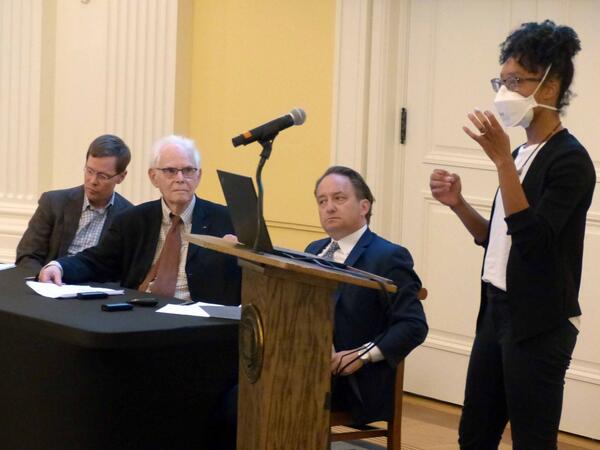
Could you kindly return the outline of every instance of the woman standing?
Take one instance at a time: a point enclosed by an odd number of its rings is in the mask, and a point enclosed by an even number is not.
[[[482,274],[481,303],[467,377],[465,399],[459,434],[460,449],[497,449],[505,425],[510,419],[514,449],[555,449],[562,406],[564,379],[576,341],[581,313],[578,301],[581,273],[586,216],[595,186],[595,170],[586,149],[561,125],[560,114],[568,104],[571,94],[569,88],[573,78],[573,57],[580,49],[580,42],[573,29],[547,20],[541,23],[527,23],[511,33],[501,45],[500,62],[502,66],[500,76],[490,81],[496,94],[495,104],[504,126],[523,126],[528,140],[511,154],[509,138],[493,113],[476,110],[467,116],[477,131],[462,127],[466,134],[479,144],[496,167],[499,185],[489,221],[482,216],[462,197],[460,176],[436,168],[430,176],[430,188],[435,199],[452,208],[479,245],[485,246]]]

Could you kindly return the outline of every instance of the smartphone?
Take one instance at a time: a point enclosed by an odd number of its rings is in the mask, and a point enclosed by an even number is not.
[[[77,294],[76,298],[84,300],[89,299],[96,299],[107,298],[108,296],[109,295],[105,292],[97,291],[92,291],[88,292],[81,292]]]
[[[128,303],[113,303],[109,304],[102,304],[101,307],[102,310],[111,312],[114,311],[122,311],[129,310],[133,309],[133,305],[132,305]]]
[[[154,298],[135,298],[127,301],[129,304],[137,306],[143,306],[152,307],[157,305],[158,303],[158,299]]]

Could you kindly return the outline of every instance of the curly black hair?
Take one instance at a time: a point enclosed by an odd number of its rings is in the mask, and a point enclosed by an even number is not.
[[[575,31],[567,26],[559,26],[549,19],[539,23],[531,22],[522,24],[519,28],[513,31],[500,46],[500,64],[504,64],[509,58],[513,58],[526,69],[531,72],[544,72],[551,63],[552,65],[548,76],[556,78],[560,81],[560,90],[557,103],[557,109],[560,110],[569,104],[572,94],[569,88],[572,82],[574,73],[573,57],[581,50],[580,41]]]

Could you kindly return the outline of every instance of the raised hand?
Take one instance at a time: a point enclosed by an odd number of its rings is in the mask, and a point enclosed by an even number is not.
[[[503,164],[514,164],[511,154],[510,141],[509,137],[495,117],[490,111],[483,112],[475,108],[474,113],[468,113],[468,118],[478,130],[479,134],[475,133],[465,126],[463,127],[463,131],[483,148],[483,149],[492,162],[498,167]]]
[[[430,188],[433,197],[441,203],[450,207],[457,206],[462,200],[461,191],[462,189],[460,177],[456,174],[452,174],[445,170],[441,169],[434,169],[430,177]]]

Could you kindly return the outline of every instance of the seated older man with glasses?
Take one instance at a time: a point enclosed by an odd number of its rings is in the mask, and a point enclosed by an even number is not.
[[[116,214],[132,206],[130,202],[114,191],[116,186],[124,180],[127,174],[126,170],[131,158],[129,148],[119,137],[112,135],[101,135],[91,143],[87,152],[84,170],[84,184],[73,188],[44,192],[39,199],[39,205],[31,219],[27,229],[18,245],[16,263],[21,267],[30,268],[35,274],[50,260],[69,255],[73,255],[89,247],[96,245],[101,237],[105,233]]]
[[[202,248],[181,239],[184,232],[220,236],[234,233],[227,208],[200,198],[194,194],[201,178],[200,155],[192,140],[179,136],[171,135],[160,140],[154,145],[151,166],[148,171],[150,181],[160,192],[163,198],[139,205],[120,215],[113,223],[99,244],[74,256],[52,261],[42,269],[39,275],[40,281],[77,283],[91,281],[119,281],[125,287],[184,300],[202,300],[231,305],[239,305],[241,277],[235,258]]]

